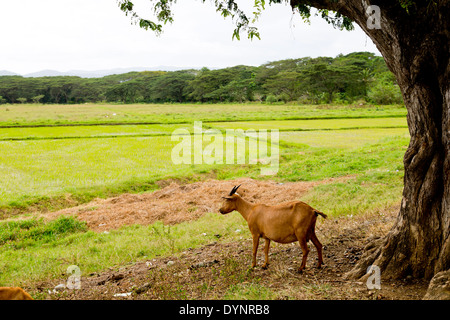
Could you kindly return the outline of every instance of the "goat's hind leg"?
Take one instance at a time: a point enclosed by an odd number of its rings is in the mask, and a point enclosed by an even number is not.
[[[269,251],[270,243],[270,239],[266,238],[265,241],[264,253],[265,255],[265,262],[263,266],[262,267],[263,269],[267,269],[269,264]]]
[[[321,268],[321,266],[323,263],[322,249],[322,245],[315,234],[315,232],[312,232],[311,236],[311,240],[316,248],[317,249],[318,257],[318,263],[317,268]]]

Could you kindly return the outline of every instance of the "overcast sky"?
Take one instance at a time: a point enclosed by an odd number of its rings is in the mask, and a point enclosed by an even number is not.
[[[345,54],[356,51],[369,51],[380,55],[375,46],[357,25],[353,32],[335,30],[320,18],[313,18],[310,25],[303,23],[298,14],[293,16],[290,7],[284,4],[268,6],[260,19],[258,24],[262,39],[249,41],[244,34],[240,41],[232,40],[233,25],[231,19],[223,19],[208,0],[204,4],[198,0],[179,0],[174,8],[175,20],[173,24],[165,26],[162,36],[156,36],[153,32],[143,30],[132,24],[130,18],[120,11],[115,0],[0,0],[1,9],[0,14],[0,70],[7,70],[22,74],[48,69],[61,71],[78,70],[95,70],[132,67],[145,67],[168,66],[200,68],[204,66],[212,68],[219,68],[241,64],[257,66],[270,61],[292,58],[326,56],[333,57],[341,53]],[[146,12],[150,13],[149,0],[134,0],[140,15],[146,17]]]

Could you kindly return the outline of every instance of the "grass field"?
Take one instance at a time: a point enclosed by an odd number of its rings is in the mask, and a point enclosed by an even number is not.
[[[293,181],[318,181],[330,178],[349,176],[348,181],[323,184],[315,187],[302,199],[332,216],[354,215],[386,208],[398,202],[401,197],[403,174],[402,158],[409,141],[405,109],[397,106],[310,106],[245,104],[241,105],[95,105],[53,106],[28,105],[0,106],[0,214],[3,219],[18,215],[25,217],[33,210],[49,211],[86,202],[96,197],[108,197],[127,192],[148,192],[158,188],[157,181],[172,178],[195,182],[213,176],[218,179],[249,177],[256,179],[272,179],[280,182]],[[208,214],[196,221],[184,223],[168,228],[160,223],[149,226],[129,226],[103,234],[97,234],[72,218],[51,223],[34,219],[0,221],[0,285],[17,285],[59,276],[69,264],[79,265],[86,274],[148,257],[176,252],[211,242],[214,232],[222,235],[221,241],[231,241],[236,238],[235,229],[245,230],[240,236],[246,236],[246,226],[239,216],[224,220],[213,214]],[[171,160],[171,151],[176,143],[172,141],[170,135],[175,129],[185,128],[192,132],[193,120],[204,122],[204,128],[231,129],[280,129],[280,167],[276,176],[260,176],[259,165],[174,165]]]
[[[406,109],[402,106],[331,106],[327,105],[321,106],[299,105],[264,105],[256,102],[255,104],[219,104],[213,105],[205,104],[179,104],[147,105],[143,104],[131,105],[94,104],[72,105],[0,105],[0,126],[47,125],[69,124],[128,123],[191,123],[198,120],[207,121],[222,121],[308,119],[315,118],[319,119],[352,118],[406,117]]]
[[[256,130],[263,129],[277,129],[281,131],[302,131],[333,130],[353,129],[374,128],[407,128],[406,118],[390,117],[388,118],[377,118],[329,119],[292,120],[262,121],[251,121],[233,122],[207,123],[212,127],[232,129],[243,129],[245,130],[251,128]]]
[[[132,136],[153,136],[170,135],[174,130],[179,128],[192,129],[192,127],[185,124],[154,124],[152,125],[122,125],[118,126],[114,125],[88,126],[67,126],[45,127],[26,127],[2,128],[0,132],[0,141],[19,140],[55,139],[59,139],[94,138]]]
[[[0,142],[0,147],[5,151],[0,154],[1,171],[0,175],[3,185],[0,194],[2,205],[27,199],[56,196],[62,193],[79,193],[79,188],[93,190],[117,186],[132,181],[136,184],[145,180],[151,180],[174,174],[180,168],[165,165],[171,162],[171,150],[175,143],[170,142],[170,137],[148,137],[108,139],[39,140],[6,142]],[[192,170],[186,167],[183,174],[192,174]]]
[[[407,139],[409,135],[407,128],[391,128],[389,129],[379,128],[369,129],[336,130],[331,133],[327,131],[320,130],[316,131],[282,132],[280,134],[280,141],[293,145],[303,144],[312,147],[325,147],[342,149],[345,148],[352,148],[371,143],[375,143],[385,138],[394,137],[402,137]]]

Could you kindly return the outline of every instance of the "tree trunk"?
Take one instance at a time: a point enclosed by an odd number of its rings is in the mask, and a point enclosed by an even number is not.
[[[450,90],[449,23],[450,1],[417,1],[406,10],[400,6],[398,0],[380,0],[372,3],[380,8],[379,24],[381,28],[374,28],[368,20],[374,18],[372,10],[366,11],[371,1],[360,0],[338,1],[311,1],[291,0],[291,4],[308,3],[317,8],[335,10],[356,22],[374,42],[386,61],[389,68],[395,75],[401,90],[408,113],[407,118],[411,138],[409,146],[404,157],[404,166],[405,170],[403,195],[400,212],[393,227],[385,238],[377,240],[368,245],[358,264],[347,276],[355,279],[365,275],[368,265],[374,265],[380,267],[383,277],[400,278],[409,275],[431,279],[436,272],[450,269]]]
[[[408,121],[411,137],[411,141],[404,157],[405,174],[403,195],[400,212],[392,229],[386,238],[368,246],[368,250],[358,266],[349,275],[359,277],[365,274],[368,266],[372,264],[379,266],[383,272],[383,276],[397,278],[407,276],[430,278],[436,273],[450,268],[450,240],[449,233],[450,191],[449,132],[449,91],[447,87],[446,100],[439,99],[438,88],[442,88],[444,84],[430,83],[426,84],[425,82],[410,84],[403,93],[408,112]]]
[[[397,8],[392,3],[384,8],[381,4],[381,29],[368,29],[367,24],[362,26],[376,44],[396,78],[401,89],[408,113],[407,118],[411,138],[409,146],[404,157],[404,166],[405,170],[403,195],[400,212],[392,229],[386,238],[374,245],[373,249],[369,250],[359,265],[350,273],[357,277],[364,275],[369,264],[379,265],[385,277],[399,278],[408,275],[430,279],[436,273],[450,268],[450,138],[449,39],[448,17],[445,12],[449,12],[448,4],[435,8],[427,6],[408,13],[402,8]]]

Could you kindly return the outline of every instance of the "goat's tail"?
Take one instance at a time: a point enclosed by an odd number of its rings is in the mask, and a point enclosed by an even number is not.
[[[318,211],[319,210],[314,210],[314,212],[316,216],[320,215],[324,218],[326,219],[327,217],[327,215],[322,212]]]

